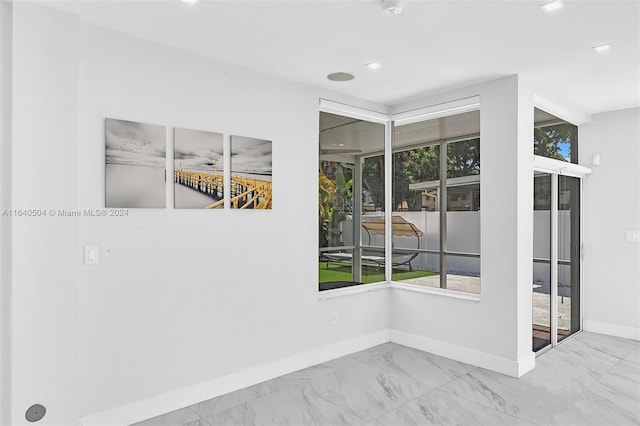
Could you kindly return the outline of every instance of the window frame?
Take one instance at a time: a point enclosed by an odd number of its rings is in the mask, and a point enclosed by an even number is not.
[[[362,166],[364,158],[377,156],[381,154],[385,156],[385,224],[386,224],[387,190],[386,171],[388,166],[386,162],[386,150],[388,134],[390,123],[388,114],[362,108],[321,98],[319,104],[319,113],[326,113],[343,116],[376,124],[380,124],[384,125],[385,138],[385,149],[357,156],[357,160],[355,165],[353,188],[354,245],[352,249],[352,271],[356,270],[359,272],[351,274],[356,279],[361,279],[362,254],[361,227],[355,223],[355,217],[359,217],[362,212]],[[388,262],[386,238],[386,225],[385,227],[385,269],[384,280],[366,284],[366,286],[370,286],[374,284],[388,284],[389,279],[386,267]],[[345,288],[363,287],[363,283],[341,287],[330,290],[319,290],[320,294],[329,291],[338,291]],[[346,292],[350,294],[353,292]]]
[[[448,205],[449,183],[450,179],[456,179],[448,177],[449,152],[448,148],[451,144],[477,140],[481,147],[481,136],[479,132],[467,135],[459,136],[403,146],[391,151],[392,155],[401,152],[409,151],[424,147],[439,146],[439,179],[437,212],[439,217],[439,244],[438,249],[431,249],[423,248],[410,250],[410,252],[439,255],[440,283],[439,289],[447,291],[447,258],[453,256],[481,259],[480,248],[477,253],[449,251],[447,246],[448,242],[447,236],[448,232],[447,217],[449,210]],[[451,113],[445,114],[439,111],[418,113],[417,117],[424,117],[420,120],[415,120],[412,116],[407,116],[402,125],[410,124],[464,113],[479,110],[479,102],[474,102],[470,105],[464,106],[458,105],[454,108],[446,109]],[[412,285],[401,281],[394,281],[391,275],[390,283]],[[477,184],[481,183],[481,170],[479,174],[470,176],[477,176]],[[394,130],[396,126],[394,121],[394,126]],[[394,188],[390,187],[392,192]]]
[[[480,110],[480,96],[474,96],[449,102],[401,112],[388,114],[321,98],[319,104],[319,112],[325,112],[384,125],[385,132],[384,149],[383,153],[384,157],[385,173],[384,177],[385,191],[384,213],[385,223],[385,233],[384,238],[385,260],[384,281],[369,284],[350,287],[366,287],[375,284],[387,284],[404,288],[411,287],[420,288],[420,291],[441,294],[445,293],[454,295],[459,293],[464,298],[479,300],[479,294],[465,293],[449,290],[445,287],[435,288],[419,286],[392,280],[393,232],[392,225],[393,208],[392,204],[393,190],[393,162],[394,128],[398,126],[443,117],[450,116],[472,111]],[[406,151],[420,146],[435,145],[440,145],[440,187],[445,186],[446,195],[447,175],[447,145],[451,143],[477,138],[481,139],[480,135],[479,134],[440,140],[413,146],[403,147],[396,152]],[[481,254],[449,252],[446,249],[446,219],[440,223],[440,245],[441,283],[446,272],[446,256],[451,255],[481,258]],[[379,150],[357,157],[360,164],[355,167],[361,181],[362,165],[363,159],[383,154]],[[359,182],[358,194],[354,193],[354,200],[361,204],[362,182]],[[442,202],[445,206],[444,215],[446,217],[446,200],[440,200],[439,210],[442,211]],[[427,253],[436,252],[432,250],[419,249]],[[361,260],[353,259],[353,266]],[[325,294],[328,290],[319,292]],[[361,205],[357,210],[361,212]],[[349,294],[354,292],[350,289]],[[330,290],[337,291],[342,289]]]

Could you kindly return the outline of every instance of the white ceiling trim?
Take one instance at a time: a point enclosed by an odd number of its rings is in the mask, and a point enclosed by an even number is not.
[[[588,167],[540,156],[534,154],[534,170],[540,172],[583,178],[592,173],[592,170]]]
[[[561,106],[538,95],[534,95],[534,106],[561,119],[577,126],[591,122],[591,115],[577,110]]]
[[[387,114],[355,106],[320,98],[320,111],[344,116],[376,123],[386,124],[389,120],[389,115]]]
[[[480,109],[480,96],[474,96],[449,102],[412,110],[391,115],[391,118],[394,122],[396,126],[405,125],[427,120],[463,113]]]

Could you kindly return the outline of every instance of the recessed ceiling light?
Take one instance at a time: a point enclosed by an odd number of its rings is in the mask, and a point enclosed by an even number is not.
[[[197,3],[198,0],[182,0],[182,2],[190,4],[194,4]]]
[[[340,82],[344,81],[348,81],[354,79],[354,75],[349,73],[341,72],[335,72],[337,73],[332,73],[327,75],[327,78],[332,81],[340,81]]]
[[[610,43],[606,43],[606,44],[597,45],[592,47],[596,52],[600,53],[608,51],[611,49],[611,45]]]
[[[367,64],[364,66],[370,69],[373,70],[379,69],[382,65],[380,63],[376,62],[372,62]]]
[[[382,8],[384,12],[385,13],[389,15],[396,15],[402,12],[404,4],[402,1],[396,0],[382,0],[381,3]]]
[[[565,6],[564,5],[564,1],[562,0],[554,0],[547,2],[540,5],[539,7],[545,11],[546,12],[551,12],[560,9]]]

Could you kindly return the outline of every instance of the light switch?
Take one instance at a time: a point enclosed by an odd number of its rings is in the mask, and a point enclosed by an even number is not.
[[[640,231],[626,231],[625,236],[625,241],[630,242],[640,242]]]
[[[99,262],[99,247],[97,246],[85,246],[84,249],[84,264],[87,265],[97,265]]]

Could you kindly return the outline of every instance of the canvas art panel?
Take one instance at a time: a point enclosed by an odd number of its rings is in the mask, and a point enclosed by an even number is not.
[[[231,198],[230,203],[232,209],[272,209],[272,141],[247,137],[231,135]]]
[[[219,133],[179,128],[175,128],[174,133],[174,206],[178,209],[208,209],[223,208],[224,198],[224,174],[223,135]]]
[[[105,207],[112,208],[164,208],[166,204],[166,127],[157,125],[107,118],[105,123],[106,137],[106,174]]]

